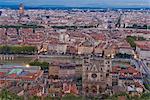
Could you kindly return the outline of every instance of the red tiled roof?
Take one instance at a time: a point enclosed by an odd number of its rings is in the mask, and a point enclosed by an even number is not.
[[[129,66],[126,68],[121,69],[121,67],[119,66],[116,66],[112,67],[112,74],[117,74],[120,76],[118,77],[125,78],[131,77],[136,78],[140,78],[141,76],[141,75],[140,71],[137,70],[131,66]]]
[[[121,70],[120,66],[113,66],[112,69],[112,73],[117,73]]]
[[[123,69],[119,72],[122,73],[133,73],[131,74],[135,73],[139,73],[139,71],[132,67],[128,67],[125,69]]]
[[[16,78],[17,76],[17,74],[15,73],[13,74],[11,74],[6,77],[10,78]]]
[[[136,87],[143,88],[143,85],[137,81],[137,82],[134,83]]]
[[[104,46],[107,44],[104,42],[102,43],[101,43],[97,46],[94,48],[100,48],[104,49]]]
[[[38,92],[39,93],[41,90],[42,92],[42,88],[37,86],[36,87],[32,87],[32,88],[28,90],[29,95],[33,95],[36,96]]]
[[[138,47],[142,50],[149,51],[150,51],[150,42],[148,41],[137,41],[135,42],[137,46]]]
[[[106,36],[103,34],[91,34],[89,35],[93,37],[91,38],[94,38],[96,40],[102,40],[102,41],[106,40]]]
[[[4,72],[0,72],[0,76],[4,75],[5,73]]]

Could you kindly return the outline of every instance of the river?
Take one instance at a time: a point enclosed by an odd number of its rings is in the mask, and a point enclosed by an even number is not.
[[[74,58],[67,56],[59,56],[61,57],[55,56],[51,56],[53,57],[41,57],[40,56],[39,61],[42,61],[43,63],[43,61],[51,63],[52,62],[61,62],[76,63],[82,63],[82,60],[80,59]],[[33,58],[34,57],[15,57],[14,60],[0,60],[0,64],[9,65],[25,65],[30,63],[28,62],[31,62]]]

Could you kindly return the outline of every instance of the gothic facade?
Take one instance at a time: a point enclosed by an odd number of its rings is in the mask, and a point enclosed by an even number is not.
[[[112,77],[110,73],[111,73],[112,69],[112,64],[111,59],[103,58],[91,59],[87,57],[83,61],[83,77],[82,75],[83,81],[82,80],[83,84],[83,94],[86,95],[98,95],[104,92],[106,92],[104,91],[108,89],[107,88],[112,86]]]

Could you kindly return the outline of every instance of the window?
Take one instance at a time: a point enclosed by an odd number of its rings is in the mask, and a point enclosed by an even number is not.
[[[103,77],[103,75],[100,75],[100,77]]]
[[[87,73],[86,78],[88,78],[88,74]]]
[[[106,65],[109,67],[110,67],[110,65]]]
[[[109,74],[108,72],[106,75],[106,79],[109,75]]]
[[[86,67],[87,72],[88,71],[88,67]]]
[[[97,76],[97,74],[92,74],[92,76],[91,74],[92,78],[96,78]]]

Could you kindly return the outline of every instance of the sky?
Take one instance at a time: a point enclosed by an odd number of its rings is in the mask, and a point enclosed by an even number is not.
[[[59,6],[74,7],[150,7],[150,0],[0,0],[0,6],[3,5],[17,5],[21,3],[24,3],[24,5],[29,6]]]

